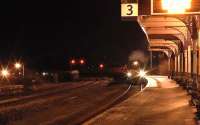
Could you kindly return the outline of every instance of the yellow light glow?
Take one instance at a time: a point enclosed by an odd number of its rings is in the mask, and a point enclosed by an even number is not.
[[[163,10],[167,10],[169,12],[167,13],[174,14],[181,14],[185,12],[186,10],[191,8],[191,4],[192,0],[162,0],[162,8]]]
[[[21,64],[20,63],[16,63],[15,66],[16,69],[20,69],[21,68]]]
[[[2,69],[1,74],[3,77],[8,77],[10,74],[8,70],[6,69]]]
[[[147,72],[143,71],[145,70],[140,70],[138,74],[139,77],[145,77]]]

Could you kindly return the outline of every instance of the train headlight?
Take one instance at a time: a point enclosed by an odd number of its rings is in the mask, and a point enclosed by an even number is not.
[[[139,77],[145,77],[147,72],[143,71],[145,70],[140,70],[138,74]]]

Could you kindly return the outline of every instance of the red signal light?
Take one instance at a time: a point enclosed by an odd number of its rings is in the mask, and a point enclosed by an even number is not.
[[[104,64],[100,64],[99,67],[101,69],[105,68],[104,67]]]
[[[85,62],[82,58],[80,61],[80,64],[85,64]]]
[[[74,65],[75,63],[76,65],[76,59],[75,61],[74,59],[69,62]]]

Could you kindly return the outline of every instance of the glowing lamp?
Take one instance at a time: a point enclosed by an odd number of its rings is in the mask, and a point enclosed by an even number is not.
[[[7,78],[10,74],[8,70],[6,69],[2,69],[1,74],[3,77]]]
[[[169,12],[167,13],[174,14],[180,14],[185,12],[186,10],[191,8],[191,4],[192,0],[162,0],[162,8],[163,10],[167,10]]]
[[[15,66],[16,69],[20,69],[22,66],[20,63],[16,63]]]
[[[101,69],[105,68],[104,67],[104,64],[100,64],[99,67]]]
[[[71,64],[75,64],[76,62],[74,59],[70,61]]]
[[[84,64],[85,62],[82,58],[80,61],[80,64]]]

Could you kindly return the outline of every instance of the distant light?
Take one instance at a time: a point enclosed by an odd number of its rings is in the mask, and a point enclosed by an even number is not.
[[[43,76],[47,76],[49,74],[45,72],[42,73]]]
[[[100,64],[99,67],[101,69],[105,68],[104,67],[104,64]]]
[[[82,58],[80,61],[80,64],[85,64],[85,62]]]
[[[163,10],[167,10],[169,12],[167,13],[176,14],[180,14],[185,12],[186,10],[191,8],[191,4],[192,0],[162,0],[162,8]]]
[[[127,77],[132,77],[132,73],[131,72],[127,72],[126,76],[127,74]]]
[[[75,64],[76,62],[76,60],[74,59],[70,61],[71,64]]]
[[[6,69],[2,69],[1,74],[3,77],[7,78],[10,74],[8,70]]]
[[[19,69],[23,66],[19,63],[15,63],[15,68],[17,69]]]
[[[145,70],[140,70],[138,74],[139,77],[145,77],[147,72],[143,71]]]
[[[138,66],[139,62],[138,61],[134,61],[133,64],[134,66]]]

